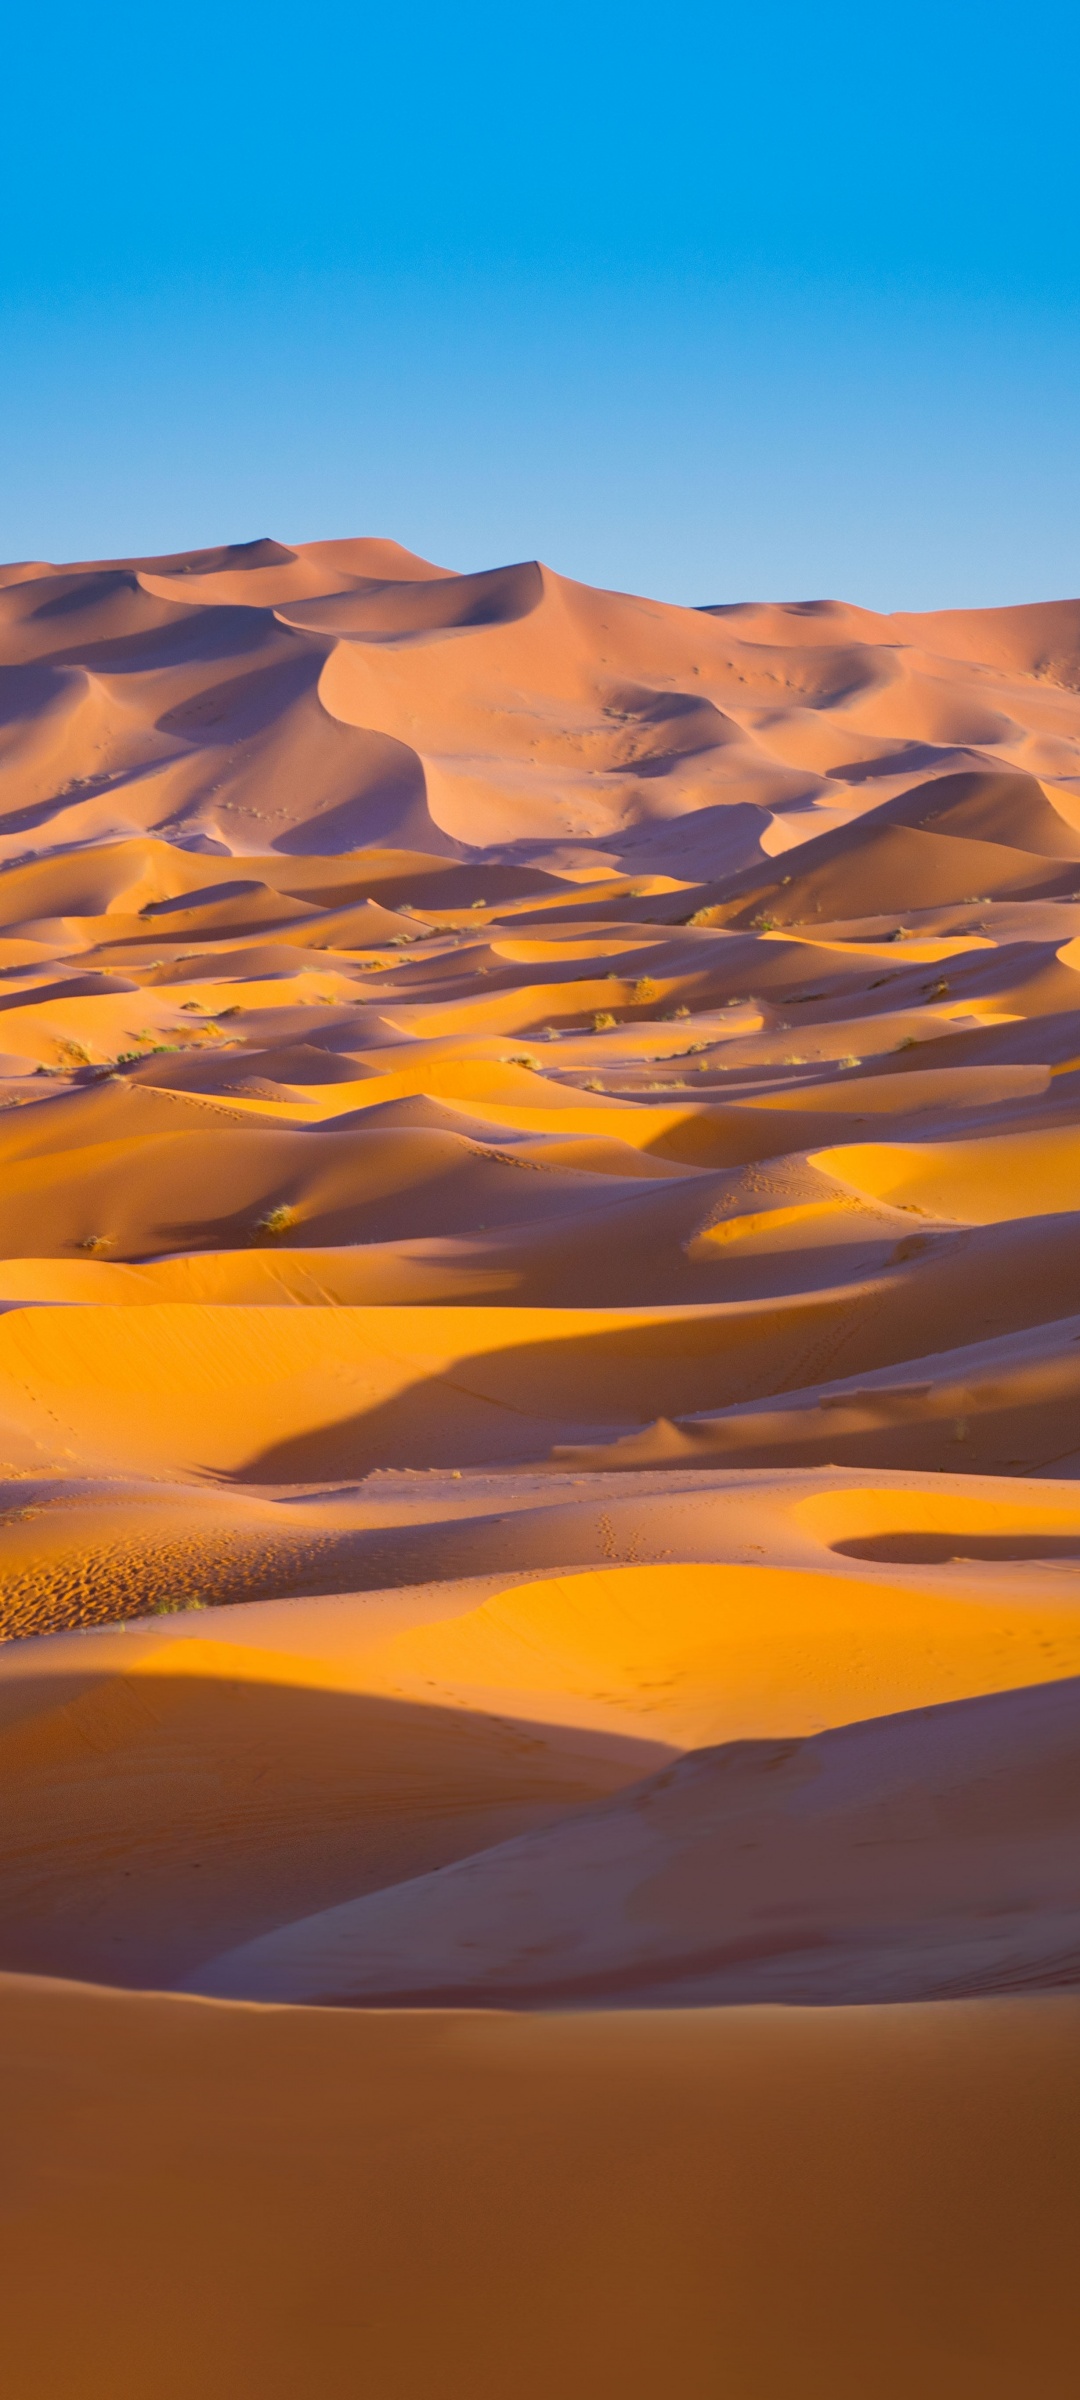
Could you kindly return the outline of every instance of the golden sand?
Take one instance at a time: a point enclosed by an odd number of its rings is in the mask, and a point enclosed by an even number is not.
[[[371,2392],[377,2400],[635,2400],[670,2384],[735,2400],[1065,2398],[1077,2342],[1080,1666],[1080,604],[888,618],[832,603],[691,610],[585,589],[530,563],[462,577],[378,540],[9,571],[0,573],[0,1786],[0,1991],[11,2130],[9,2381],[15,2400]]]

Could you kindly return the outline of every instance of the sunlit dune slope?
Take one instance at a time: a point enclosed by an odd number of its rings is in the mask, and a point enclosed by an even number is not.
[[[1080,1595],[1052,1591],[1026,1606],[1013,1591],[982,1597],[933,1585],[915,1590],[852,1576],[733,1563],[627,1566],[528,1584],[487,1601],[469,1615],[397,1635],[378,1662],[392,1690],[429,1700],[658,1733],[681,1744],[756,1736],[768,1726],[797,1733],[952,1696],[1080,1670]]]
[[[186,1510],[130,1485],[101,1525],[85,1500],[36,1519],[55,1582],[92,1614],[96,1574],[173,1573],[189,1607],[197,1572],[226,1600],[239,1553],[251,1596],[208,1616],[205,1604],[131,1627],[13,1645],[0,1686],[0,1791],[10,1844],[0,1865],[0,1964],[138,1983],[172,1983],[224,1948],[443,1866],[632,1784],[689,1748],[718,1742],[768,1757],[834,1727],[874,1718],[887,1745],[909,1712],[1025,1686],[1064,1692],[1080,1668],[1080,1515],[1065,1486],[1047,1487],[1044,1505],[1016,1508],[1012,1485],[888,1486],[819,1474],[792,1478],[638,1477],[607,1501],[588,1483],[534,1480],[500,1505],[499,1479],[384,1479],[315,1503],[223,1503],[209,1492]],[[1011,1891],[1040,1889],[1035,1855],[1013,1858]],[[307,1597],[257,1601],[259,1590],[299,1584],[307,1568]],[[72,1519],[84,1546],[76,1557],[58,1545]],[[831,1939],[840,1946],[845,1912],[836,1896]],[[567,1555],[594,1562],[575,1574],[556,1570]]]
[[[735,2400],[1066,2399],[1076,2354],[1078,1839],[1080,1627],[1080,603],[886,617],[833,601],[679,607],[581,586],[528,559],[461,574],[376,538],[0,569],[0,1995],[11,2167],[5,2367],[17,2399],[281,2395],[629,2400],[671,2387]]]

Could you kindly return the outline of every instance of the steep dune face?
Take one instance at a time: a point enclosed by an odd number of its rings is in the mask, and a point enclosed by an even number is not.
[[[13,2053],[79,2105],[47,2138],[82,2175],[81,2127],[106,2109],[122,2225],[142,2108],[126,2060],[172,2061],[178,2096],[156,2121],[184,2254],[220,2237],[175,2200],[210,2174],[228,2235],[255,2226],[234,2298],[149,2365],[150,2319],[80,2350],[62,2312],[42,2390],[232,2391],[257,2355],[259,2390],[354,2389],[348,2294],[361,2252],[434,2323],[451,2220],[472,2280],[454,2366],[364,2302],[379,2392],[651,2393],[661,2372],[711,2391],[721,2355],[747,2394],[1063,2391],[1079,2327],[1070,2277],[1043,2272],[1080,2189],[1062,1989],[1080,1983],[1075,1857],[1080,1764],[1080,603],[888,618],[833,602],[684,609],[582,587],[528,560],[465,574],[364,539],[0,570],[0,1960]],[[806,2334],[775,2327],[777,2190],[815,2226]],[[83,2288],[66,2166],[55,2171],[29,2244]],[[943,2301],[922,2237],[948,2169],[947,2251],[976,2306]],[[354,2141],[395,2162],[391,2208],[325,2130],[344,2092]],[[893,2228],[895,2284],[849,2271],[865,2220]],[[552,2311],[575,2323],[572,2357],[511,2338]],[[304,2322],[280,2316],[282,2245],[300,2252]],[[1044,2121],[1059,2130],[1053,2199],[1028,2188]],[[639,2248],[663,2156],[670,2246]],[[822,2208],[819,2163],[838,2141],[850,2165]],[[579,2283],[566,2284],[567,2226],[583,2190]],[[759,2146],[789,2165],[752,2201]],[[455,2198],[424,2215],[455,2157]]]
[[[386,801],[415,762],[414,840],[426,822],[429,847],[574,839],[680,858],[689,831],[669,821],[720,807],[739,812],[708,827],[712,866],[744,863],[756,835],[771,856],[830,815],[848,816],[907,789],[920,773],[995,767],[1076,783],[1080,609],[1076,605],[892,620],[837,606],[687,610],[578,586],[533,563],[456,576],[380,541],[286,547],[264,541],[178,559],[24,571],[0,593],[7,818],[36,802],[69,840],[137,826],[212,843],[233,855],[290,850],[315,818],[332,854],[387,838]]]

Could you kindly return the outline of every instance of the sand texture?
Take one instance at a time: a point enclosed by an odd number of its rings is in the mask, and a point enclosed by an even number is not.
[[[642,2400],[663,2389],[733,2400],[1071,2400],[1080,2327],[1080,1023],[1080,603],[900,618],[830,603],[687,609],[585,588],[530,562],[461,576],[382,541],[264,542],[175,558],[0,569],[0,2014],[12,2165],[3,2169],[11,2400],[338,2400]]]

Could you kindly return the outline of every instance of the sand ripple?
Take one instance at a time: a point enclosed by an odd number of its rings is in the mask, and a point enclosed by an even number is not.
[[[56,2251],[66,2300],[13,2326],[25,2391],[178,2395],[284,2391],[356,2389],[355,2276],[373,2391],[394,2396],[712,2392],[723,2355],[740,2396],[1065,2393],[1075,2351],[1075,2010],[1080,1717],[1080,603],[887,619],[835,603],[687,610],[577,586],[531,561],[460,576],[383,542],[261,543],[177,557],[10,570],[0,580],[0,1780],[0,2006],[20,2091],[57,2095],[15,2126],[48,2185],[19,2276]],[[187,2258],[241,2259],[223,2314],[139,2303],[86,2354],[85,2299],[84,2128],[107,2108],[107,2235],[159,2290],[146,2224]],[[167,2161],[168,2202],[144,2184],[146,2146]]]

